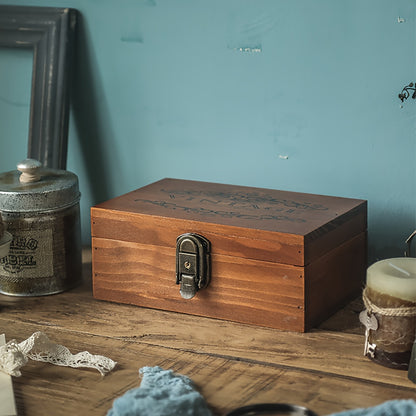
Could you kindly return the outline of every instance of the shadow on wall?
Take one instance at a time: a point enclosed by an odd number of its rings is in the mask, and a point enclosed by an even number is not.
[[[98,68],[94,53],[83,17],[79,14],[79,24],[77,32],[77,41],[75,67],[71,100],[72,106],[72,114],[81,152],[93,203],[101,202],[110,198],[111,192],[110,186],[111,180],[108,166],[112,157],[111,150],[103,145],[103,136],[115,137],[111,126],[107,104],[103,96],[103,89],[99,73],[94,69]]]
[[[414,230],[414,229],[406,227],[409,224],[415,224],[415,217],[407,213],[402,216],[397,222],[391,221],[387,222],[382,220],[386,218],[394,218],[398,215],[393,212],[388,215],[384,214],[375,219],[369,228],[373,231],[369,235],[368,247],[369,249],[368,255],[369,265],[377,261],[389,258],[399,257],[403,257],[407,248],[406,240]],[[411,245],[411,250],[410,254],[412,257],[416,257],[416,241],[414,238]],[[392,241],[391,236],[396,235],[399,237]],[[391,245],[386,245],[385,242],[391,242]]]

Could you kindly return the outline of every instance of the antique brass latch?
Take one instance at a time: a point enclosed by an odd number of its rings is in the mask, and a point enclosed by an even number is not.
[[[197,234],[191,233],[187,233],[179,236],[176,241],[176,284],[180,284],[180,293],[183,299],[190,299],[194,297],[197,291],[208,286],[210,279],[210,242],[205,238]]]

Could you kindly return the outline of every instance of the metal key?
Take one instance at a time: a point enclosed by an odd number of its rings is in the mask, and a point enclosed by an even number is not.
[[[366,327],[365,334],[364,357],[365,356],[369,353],[373,358],[376,345],[374,344],[369,344],[369,338],[370,330],[377,330],[378,326],[378,322],[377,319],[374,314],[367,315],[369,311],[365,310],[360,313],[359,318],[360,322]]]

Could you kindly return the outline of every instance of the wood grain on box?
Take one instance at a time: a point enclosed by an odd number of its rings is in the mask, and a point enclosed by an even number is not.
[[[305,331],[317,324],[343,305],[359,291],[364,278],[366,263],[366,201],[358,200],[181,180],[165,179],[91,208],[92,231],[94,294],[96,298],[253,324],[288,330]],[[201,234],[211,242],[211,257],[212,277],[210,285],[191,300],[182,299],[175,281],[176,237],[187,232]]]

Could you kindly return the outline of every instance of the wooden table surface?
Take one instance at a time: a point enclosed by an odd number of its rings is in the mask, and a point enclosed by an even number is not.
[[[282,402],[306,406],[322,416],[353,408],[374,406],[390,399],[416,399],[416,385],[409,381],[406,372],[384,368],[363,357],[363,331],[358,321],[358,315],[362,308],[360,301],[354,302],[315,330],[305,334],[287,332],[223,321],[94,300],[92,296],[90,252],[84,251],[84,284],[77,289],[58,295],[34,298],[18,298],[0,295],[0,333],[5,333],[7,340],[16,339],[19,343],[37,331],[43,331],[55,342],[66,346],[74,353],[86,350],[93,354],[104,355],[118,362],[117,368],[103,378],[96,370],[67,368],[31,361],[22,370],[22,376],[13,378],[14,391],[19,415],[35,416],[84,415],[105,415],[112,405],[112,401],[127,390],[141,385],[138,370],[144,366],[160,366],[188,376],[192,379],[211,407],[215,415],[223,415],[235,407],[261,402]]]

